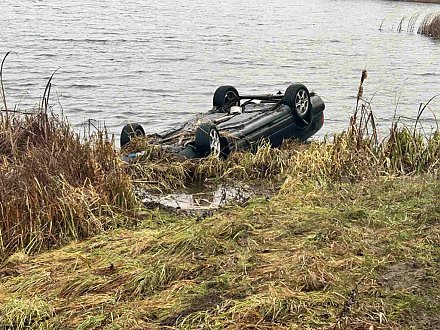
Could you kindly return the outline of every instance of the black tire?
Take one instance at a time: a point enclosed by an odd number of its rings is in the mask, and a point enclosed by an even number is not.
[[[130,142],[133,137],[140,136],[145,136],[145,132],[143,128],[140,124],[136,123],[131,123],[133,124],[128,124],[124,126],[121,132],[120,145],[121,149],[125,146]]]
[[[239,97],[239,93],[238,93],[237,89],[232,86],[220,86],[215,92],[213,98],[213,106],[217,108],[220,108],[227,104],[231,102],[234,97]],[[240,105],[240,101],[238,99],[237,101],[234,105]]]
[[[291,84],[286,90],[283,98],[282,103],[289,106],[292,110],[292,114],[299,124],[304,125],[308,125],[311,120],[312,104],[311,106],[310,94],[306,86],[302,84]]]
[[[206,157],[209,155],[214,154],[215,157],[220,157],[225,158],[229,153],[229,149],[226,142],[225,144],[226,139],[221,137],[216,126],[212,124],[208,123],[202,123],[197,129],[195,135],[195,139],[194,143],[197,153],[202,157]]]

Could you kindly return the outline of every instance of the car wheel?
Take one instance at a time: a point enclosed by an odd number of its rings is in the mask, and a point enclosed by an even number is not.
[[[239,94],[237,90],[232,86],[220,86],[215,92],[213,98],[213,106],[217,108],[220,108],[229,103],[235,98],[239,98]],[[240,106],[240,102],[238,99],[237,101],[234,105]]]
[[[216,126],[208,123],[202,123],[197,129],[195,135],[195,140],[194,144],[197,151],[201,157],[205,157],[209,155],[212,155],[216,157],[226,157],[228,153],[228,149],[225,143],[225,139],[221,137],[218,130]]]
[[[310,95],[308,89],[302,84],[292,84],[287,88],[285,93],[283,99],[282,103],[289,106],[292,110],[292,113],[295,118],[301,124],[305,124],[305,125],[310,123],[311,111],[312,105],[311,107]]]
[[[133,137],[140,136],[145,136],[145,132],[143,128],[140,124],[134,123],[132,124],[128,124],[124,126],[121,132],[120,145],[121,148],[125,146],[130,142]]]

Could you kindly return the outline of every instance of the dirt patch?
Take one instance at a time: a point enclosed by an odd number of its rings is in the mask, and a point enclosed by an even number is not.
[[[397,297],[402,300],[403,307],[398,318],[405,323],[423,325],[423,329],[440,329],[438,314],[438,306],[440,306],[440,294],[438,274],[430,268],[415,261],[408,261],[395,264],[390,266],[379,276],[378,281],[385,291],[384,298],[391,299],[396,299]]]
[[[388,267],[379,277],[379,283],[385,288],[391,290],[404,290],[413,293],[423,293],[428,288],[432,288],[436,283],[438,281],[428,275],[426,269],[418,263],[413,261],[414,262],[404,262],[395,264]]]

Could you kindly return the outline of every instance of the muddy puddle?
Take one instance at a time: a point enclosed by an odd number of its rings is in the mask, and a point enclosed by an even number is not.
[[[257,195],[255,188],[248,186],[235,186],[223,184],[215,187],[195,187],[169,194],[154,194],[147,192],[137,193],[146,207],[161,207],[165,209],[178,211],[189,212],[203,213],[207,211],[214,211],[228,204],[241,205],[245,204],[250,198]]]

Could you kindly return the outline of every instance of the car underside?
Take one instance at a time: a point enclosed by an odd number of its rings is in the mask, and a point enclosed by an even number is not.
[[[323,126],[325,104],[319,96],[314,93],[309,93],[308,89],[302,84],[291,84],[284,94],[246,95],[240,96],[237,90],[231,86],[220,86],[214,94],[212,110],[197,116],[167,131],[149,136],[151,142],[160,145],[171,152],[176,153],[188,158],[200,158],[210,155],[226,157],[235,150],[255,150],[264,140],[274,147],[280,146],[283,140],[293,138],[305,141],[318,131]],[[121,135],[121,147],[124,148],[134,136],[145,135],[145,132],[141,124],[127,124],[123,129]]]

